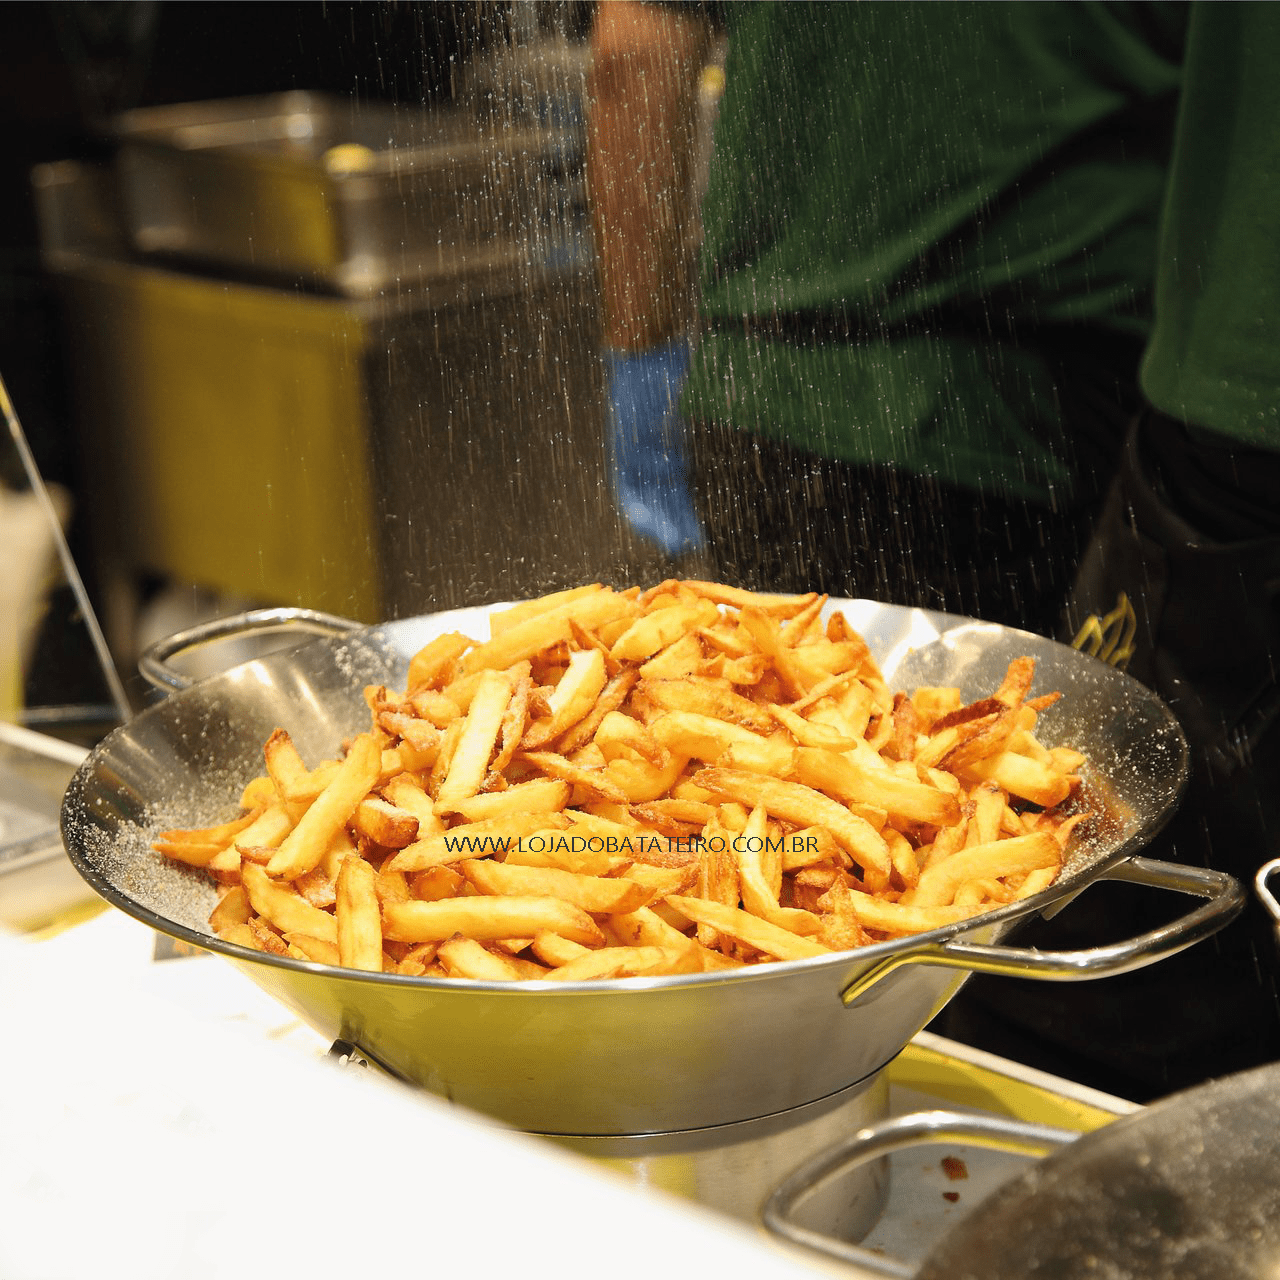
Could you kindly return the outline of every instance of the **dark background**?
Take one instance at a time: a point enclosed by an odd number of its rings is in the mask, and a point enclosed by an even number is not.
[[[300,89],[406,105],[444,103],[457,95],[467,62],[525,30],[585,37],[594,7],[588,0],[448,0],[439,3],[337,2],[330,0],[253,3],[199,0],[31,0],[0,5],[0,352],[0,370],[43,478],[67,488],[76,510],[90,481],[79,466],[71,376],[57,291],[42,267],[29,172],[40,162],[107,158],[107,123],[127,109]],[[97,700],[98,668],[90,652],[64,653],[64,644],[87,645],[83,629],[62,627],[56,603],[43,630],[28,683],[28,704]],[[69,532],[71,550],[93,600],[97,593],[78,521]],[[12,451],[0,448],[0,482],[23,489],[27,480]],[[58,695],[45,697],[46,670]]]
[[[453,97],[464,62],[508,33],[511,4],[490,0],[455,3],[217,3],[162,0],[83,0],[75,3],[23,2],[0,5],[0,293],[0,367],[44,478],[78,488],[57,305],[41,268],[28,174],[41,161],[95,156],[104,152],[103,125],[113,114],[131,108],[300,88],[399,103],[434,102]]]

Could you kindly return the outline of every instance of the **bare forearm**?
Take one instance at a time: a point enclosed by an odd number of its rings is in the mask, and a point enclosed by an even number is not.
[[[700,18],[626,0],[609,0],[598,7],[592,40],[593,57],[588,128],[588,178],[599,269],[606,344],[620,350],[639,350],[660,343],[685,329],[692,296],[686,234],[697,83],[710,35]]]

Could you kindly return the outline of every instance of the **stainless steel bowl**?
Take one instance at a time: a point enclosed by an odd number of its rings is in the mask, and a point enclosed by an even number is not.
[[[404,685],[409,658],[434,635],[453,629],[484,639],[491,605],[354,629],[250,662],[175,692],[105,739],[71,781],[62,810],[63,839],[80,874],[107,900],[157,929],[225,956],[325,1036],[351,1042],[389,1070],[430,1090],[530,1132],[578,1136],[668,1133],[762,1118],[827,1098],[878,1072],[976,970],[1061,979],[1098,977],[1143,966],[1213,933],[1241,910],[1242,887],[1221,873],[1129,859],[1161,828],[1180,797],[1187,775],[1187,745],[1170,711],[1144,687],[1103,663],[1040,637],[961,618],[863,601],[832,601],[869,642],[893,687],[951,683],[973,698],[995,689],[1014,655],[1037,659],[1036,691],[1061,690],[1066,696],[1041,719],[1042,738],[1084,750],[1108,814],[1091,838],[1078,842],[1058,883],[1046,893],[945,929],[827,957],[690,976],[583,983],[485,983],[346,971],[250,951],[212,936],[206,923],[216,895],[204,876],[159,856],[148,847],[156,830],[217,822],[235,810],[244,784],[262,771],[262,743],[277,725],[288,728],[305,757],[321,758],[368,721],[361,690],[367,684]],[[1076,953],[1041,953],[999,945],[1021,919],[1062,903],[1086,886],[1107,877],[1142,881],[1209,899],[1172,925],[1111,947]],[[162,683],[181,685],[165,659],[201,636],[192,632],[155,651],[143,668]]]

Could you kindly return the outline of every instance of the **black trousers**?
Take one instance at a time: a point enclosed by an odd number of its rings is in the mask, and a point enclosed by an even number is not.
[[[1048,635],[1056,627],[1094,513],[1088,502],[1057,511],[1036,503],[977,496],[973,491],[889,467],[854,465],[828,459],[728,428],[695,423],[692,443],[699,513],[708,535],[714,574],[723,581],[757,590],[795,592],[814,591],[963,614]]]

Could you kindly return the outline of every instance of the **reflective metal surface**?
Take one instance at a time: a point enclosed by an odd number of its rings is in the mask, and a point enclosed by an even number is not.
[[[132,240],[139,252],[194,260],[256,276],[299,277],[350,297],[365,298],[413,284],[444,289],[456,277],[534,269],[543,261],[571,253],[573,230],[565,182],[581,181],[580,139],[574,131],[536,126],[489,128],[460,110],[411,111],[381,103],[354,104],[339,98],[297,91],[277,95],[136,109],[116,119],[119,194]]]
[[[1040,719],[1039,734],[1048,744],[1071,743],[1087,754],[1102,818],[1073,851],[1060,882],[1043,895],[928,934],[832,956],[710,974],[578,984],[498,984],[356,973],[248,951],[210,936],[206,922],[216,894],[203,877],[150,851],[150,838],[161,828],[214,823],[235,810],[244,784],[262,771],[262,743],[278,725],[288,729],[306,759],[324,758],[367,721],[364,684],[403,685],[410,656],[436,634],[456,629],[483,640],[491,606],[399,621],[266,656],[174,694],[107,738],[73,780],[63,806],[63,838],[81,874],[108,900],[157,929],[225,955],[327,1038],[352,1041],[389,1069],[435,1092],[524,1129],[546,1134],[617,1135],[673,1132],[772,1115],[839,1092],[879,1071],[952,995],[965,977],[960,970],[912,964],[896,969],[846,1008],[840,993],[883,961],[954,939],[994,945],[1023,917],[1065,899],[1143,846],[1167,819],[1186,781],[1186,742],[1168,709],[1142,686],[1112,668],[1043,638],[958,618],[863,601],[834,601],[879,656],[891,687],[954,683],[969,697],[985,696],[999,684],[1010,658],[1029,653],[1038,663],[1034,693],[1060,689],[1066,696]],[[1240,907],[1239,885],[1219,876],[1215,911],[1219,927]]]
[[[667,1134],[588,1137],[561,1136],[553,1139],[557,1144],[618,1171],[632,1179],[754,1223],[767,1196],[796,1165],[845,1134],[882,1119],[888,1114],[889,1084],[884,1072],[835,1095],[773,1116],[726,1125]],[[800,1207],[796,1218],[807,1230],[843,1240],[861,1239],[871,1229],[882,1212],[888,1189],[887,1162],[872,1159],[827,1184]]]

